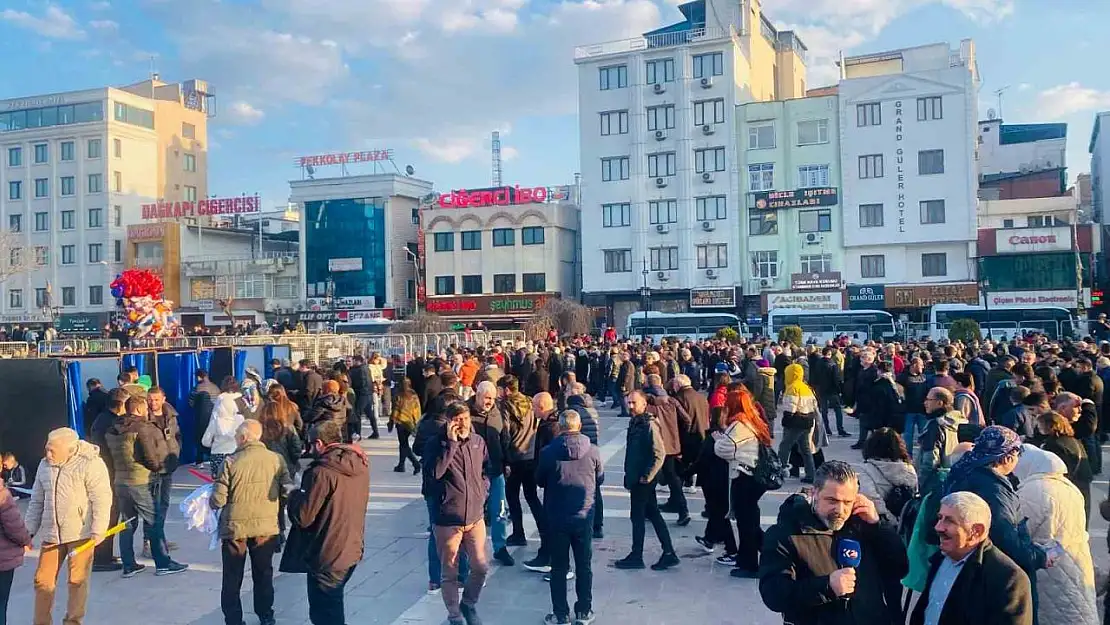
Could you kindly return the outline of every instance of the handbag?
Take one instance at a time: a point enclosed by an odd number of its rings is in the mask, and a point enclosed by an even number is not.
[[[289,531],[283,548],[278,571],[285,573],[308,573],[307,553],[312,537],[303,529],[293,526]]]
[[[783,486],[787,473],[787,469],[775,451],[769,446],[760,443],[758,453],[757,461],[752,471],[752,477],[760,487],[766,490],[777,490]]]

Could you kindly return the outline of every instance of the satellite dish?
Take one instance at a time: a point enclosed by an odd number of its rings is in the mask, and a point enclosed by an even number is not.
[[[411,165],[407,165],[405,169],[405,171],[408,176],[412,176],[415,172],[415,168]]]
[[[987,112],[988,120],[993,120],[997,119],[997,113],[995,109],[993,108],[989,108]]]
[[[314,179],[315,169],[312,165],[306,165],[306,172],[309,179]]]

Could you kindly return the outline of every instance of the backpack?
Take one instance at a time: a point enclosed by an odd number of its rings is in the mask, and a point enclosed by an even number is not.
[[[769,446],[760,443],[758,453],[757,461],[752,470],[752,476],[758,485],[766,490],[776,490],[782,487],[788,471],[776,452]]]
[[[909,546],[915,526],[923,504],[923,496],[913,496],[908,500],[904,501],[898,516],[897,532],[904,545]],[[887,505],[889,510],[890,502],[884,499],[884,503]]]
[[[898,485],[894,485],[888,492],[883,499],[885,506],[892,516],[900,520],[907,505],[916,498],[916,493],[915,489],[907,485],[902,484]]]

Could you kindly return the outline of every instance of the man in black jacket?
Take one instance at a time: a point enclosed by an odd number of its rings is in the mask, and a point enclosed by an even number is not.
[[[489,483],[489,493],[486,504],[486,515],[490,523],[489,530],[495,558],[504,565],[511,566],[515,563],[506,546],[508,520],[504,470],[505,464],[504,459],[510,443],[499,408],[496,403],[498,393],[495,383],[483,380],[478,386],[474,396],[468,401],[473,429],[485,441],[489,457],[489,461],[486,473]]]
[[[155,505],[155,523],[159,525],[157,533],[165,543],[167,551],[176,550],[176,545],[166,539],[164,528],[165,520],[169,510],[174,471],[179,467],[181,450],[181,434],[178,422],[178,413],[171,404],[166,401],[166,394],[162,388],[155,386],[148,390],[149,420],[163,440],[166,448],[166,458],[160,471],[152,475],[150,480],[151,496]],[[149,539],[151,527],[144,525],[145,546],[143,554],[146,558],[150,552]]]
[[[895,529],[881,521],[874,504],[858,492],[858,476],[850,465],[841,461],[827,461],[816,471],[814,488],[809,500],[800,495],[791,496],[782,504],[776,524],[768,529],[762,543],[759,593],[768,609],[783,615],[783,620],[794,625],[893,625],[902,623],[900,607],[900,579],[909,571],[906,551]],[[842,567],[836,558],[846,538],[861,544],[860,562],[858,568]]]
[[[101,413],[96,417],[86,435],[86,439],[99,447],[100,455],[107,467],[110,483],[114,484],[114,467],[106,436],[117,418],[121,418],[126,414],[125,405],[128,398],[127,392],[117,388],[108,393],[108,402]],[[109,572],[120,571],[123,567],[122,561],[114,556],[115,537],[109,537],[94,548],[93,572]],[[113,497],[108,523],[111,528],[118,522],[119,512],[117,499]]]
[[[1031,625],[1033,621],[1032,596],[1029,579],[1025,572],[988,539],[992,510],[981,497],[969,492],[956,492],[943,497],[935,527],[940,541],[940,552],[932,558],[926,590],[918,600],[910,618],[910,625]]]
[[[436,367],[434,363],[429,362],[424,365],[421,389],[419,393],[422,411],[426,414],[432,403],[444,389],[444,387],[439,376],[436,371]]]
[[[86,438],[88,438],[93,424],[97,416],[106,410],[109,403],[109,397],[100,380],[96,378],[90,378],[86,383],[88,394],[84,406],[84,433]]]
[[[308,571],[307,580],[310,621],[315,625],[331,625],[344,623],[344,589],[364,552],[364,534],[366,509],[369,495],[369,461],[360,447],[343,444],[343,427],[335,421],[322,421],[309,428],[310,449],[316,458],[304,472],[299,489],[290,493],[287,506],[289,518],[294,528],[304,534],[305,544],[304,556]]]
[[[351,389],[355,394],[355,402],[353,407],[355,423],[347,425],[349,429],[354,431],[348,431],[348,440],[357,440],[360,436],[362,419],[366,418],[371,422],[372,430],[372,438],[378,438],[378,427],[374,414],[370,411],[373,394],[369,372],[367,368],[365,358],[360,355],[355,355],[352,359],[353,364],[349,371],[350,385]]]
[[[630,493],[630,514],[633,531],[631,553],[613,564],[620,569],[644,569],[643,552],[647,521],[651,522],[662,547],[662,556],[651,568],[655,570],[665,570],[679,564],[667,526],[659,510],[656,497],[656,482],[662,469],[666,455],[661,428],[656,418],[648,409],[648,401],[641,391],[633,391],[626,398],[632,416],[626,434],[626,448],[624,464],[624,486]]]
[[[210,450],[201,443],[203,435],[211,418],[214,407],[215,398],[219,396],[222,391],[210,380],[207,370],[197,370],[195,374],[196,383],[188,398],[189,405],[193,411],[194,421],[194,435],[197,452],[195,460],[197,468],[209,458]]]
[[[810,384],[817,396],[821,417],[825,430],[831,436],[832,431],[828,418],[828,413],[831,409],[835,414],[837,435],[843,438],[850,436],[844,427],[843,411],[841,397],[843,382],[843,374],[838,364],[833,358],[835,347],[825,347],[822,351],[821,357],[813,359],[810,366]]]
[[[297,388],[295,400],[301,410],[302,414],[310,408],[318,397],[322,394],[323,385],[324,381],[322,377],[315,369],[312,362],[306,359],[299,361],[299,368],[297,378]]]
[[[885,426],[884,415],[876,413],[876,382],[879,376],[876,366],[876,354],[873,349],[867,348],[860,351],[859,364],[860,368],[856,378],[854,390],[856,410],[854,414],[859,419],[860,429],[858,441],[850,448],[858,450],[862,449],[870,431]]]

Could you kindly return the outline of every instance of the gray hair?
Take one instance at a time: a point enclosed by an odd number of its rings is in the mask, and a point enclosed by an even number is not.
[[[261,440],[262,432],[262,426],[260,422],[254,419],[246,419],[237,427],[235,435],[240,440],[245,443],[250,442],[256,442]]]
[[[815,491],[820,491],[830,481],[838,484],[859,483],[858,475],[852,466],[846,462],[837,460],[831,460],[825,462],[816,470],[814,478],[814,485]]]
[[[677,384],[682,388],[688,387],[692,387],[692,382],[688,375],[683,374],[679,374],[674,376],[673,380]]]
[[[575,382],[575,383],[567,385],[564,395],[568,397],[573,396],[580,396],[585,394],[586,390],[585,386],[579,382]]]
[[[662,385],[662,380],[660,375],[656,374],[649,374],[646,378],[646,382],[648,386],[658,386]]]
[[[479,396],[491,396],[496,398],[497,394],[497,389],[495,384],[488,380],[484,380],[477,385],[475,394]]]
[[[940,500],[940,505],[953,508],[965,528],[980,523],[988,531],[991,526],[992,520],[991,510],[987,502],[975,493],[964,491],[952,492]]]
[[[577,411],[570,409],[563,411],[560,416],[560,423],[567,431],[574,432],[580,432],[582,426],[581,417]]]
[[[1058,410],[1066,404],[1070,405],[1073,404],[1077,404],[1082,402],[1082,398],[1075,393],[1067,392],[1061,392],[1054,397],[1052,403],[1052,407],[1054,410]]]
[[[67,427],[63,427],[52,430],[48,434],[48,442],[55,442],[68,444],[71,447],[76,445],[80,439],[79,435],[74,429]]]

